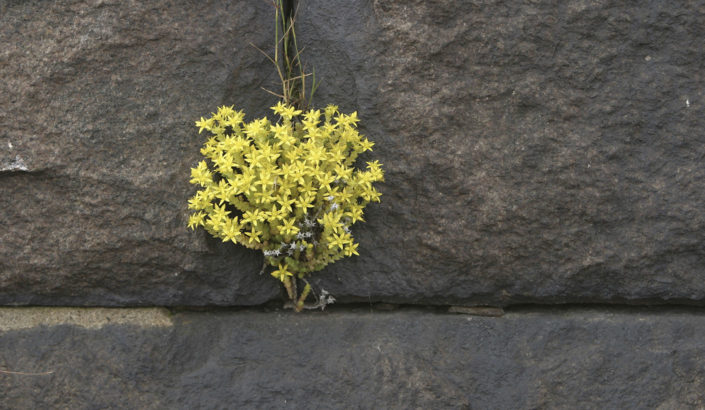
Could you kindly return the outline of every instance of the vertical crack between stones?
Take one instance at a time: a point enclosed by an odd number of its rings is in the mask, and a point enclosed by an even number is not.
[[[295,0],[282,0],[283,9],[284,13],[284,17],[287,22],[290,22],[295,16],[295,10],[296,4]]]
[[[295,22],[296,12],[296,0],[282,0],[282,5],[283,13],[282,20],[283,26],[282,28],[285,32],[287,28],[292,26]],[[293,36],[288,36],[287,41],[287,47],[283,47],[283,52],[286,51],[287,52],[285,58],[292,62],[296,63],[296,49],[295,51]],[[295,66],[291,69],[296,69],[299,68]],[[294,27],[296,26],[292,27],[292,31],[296,28]]]

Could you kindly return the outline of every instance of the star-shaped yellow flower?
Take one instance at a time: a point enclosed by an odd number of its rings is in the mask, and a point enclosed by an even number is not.
[[[278,268],[279,269],[272,272],[271,275],[276,278],[283,282],[284,282],[287,277],[290,277],[294,274],[288,271],[288,266],[287,264],[281,265],[283,264],[279,264]]]

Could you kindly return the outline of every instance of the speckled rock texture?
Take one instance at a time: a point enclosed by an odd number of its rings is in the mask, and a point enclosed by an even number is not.
[[[313,284],[332,293],[340,302],[375,301],[402,303],[486,305],[576,302],[705,304],[705,76],[705,7],[698,2],[542,1],[527,2],[423,0],[299,0],[297,37],[306,61],[322,81],[315,103],[338,103],[343,111],[359,111],[361,130],[377,143],[369,158],[379,158],[387,172],[381,204],[369,205],[365,223],[353,228],[361,256],[340,261],[312,279]],[[186,230],[189,169],[198,161],[203,135],[198,136],[192,122],[221,104],[235,105],[253,116],[263,115],[276,99],[259,88],[276,88],[274,68],[249,43],[271,50],[273,10],[268,1],[0,1],[0,271],[0,304],[87,305],[255,305],[281,296],[277,282],[259,272],[261,255]]]
[[[259,304],[279,295],[278,287],[257,274],[262,257],[246,251],[237,252],[186,228],[186,201],[193,190],[189,183],[189,168],[197,163],[203,139],[192,124],[221,104],[236,104],[256,116],[277,99],[260,90],[261,86],[271,87],[276,73],[264,56],[248,43],[270,48],[274,9],[264,1],[67,1],[0,1],[0,163],[0,304],[149,305]]]
[[[376,142],[374,154],[387,170],[381,205],[370,206],[366,224],[357,230],[361,257],[338,263],[317,283],[343,300],[390,300],[431,303],[456,302],[499,305],[520,302],[668,302],[704,304],[705,300],[705,183],[705,47],[705,7],[702,3],[683,1],[640,4],[614,0],[568,2],[549,0],[527,2],[422,0],[402,1],[362,1],[299,0],[298,41],[305,47],[304,56],[322,82],[316,98],[319,104],[338,103],[344,111],[358,110],[363,132]]]
[[[221,408],[274,408],[291,409],[336,408],[530,409],[543,408],[695,409],[705,407],[705,370],[702,359],[705,354],[705,317],[702,312],[631,310],[526,311],[493,318],[414,311],[375,312],[360,311],[301,314],[269,312],[176,313],[172,326],[110,325],[94,328],[58,324],[23,330],[0,331],[0,370],[35,374],[0,373],[0,400],[3,408],[113,408],[168,409]]]

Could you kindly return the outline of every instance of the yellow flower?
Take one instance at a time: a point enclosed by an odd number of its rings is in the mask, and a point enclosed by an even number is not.
[[[189,216],[188,227],[194,230],[199,226],[203,226],[204,224],[205,213],[201,212],[198,212]]]
[[[340,219],[342,215],[338,212],[330,212],[326,213],[323,217],[318,220],[323,226],[330,227],[332,228],[336,226],[340,220]]]
[[[294,107],[287,107],[281,115],[285,118],[291,119],[295,116],[299,116],[302,112],[301,110],[297,110],[296,111]]]
[[[320,114],[319,110],[311,110],[304,115],[304,120],[302,121],[303,129],[309,132],[316,129],[319,121]]]
[[[281,166],[280,171],[280,175],[285,179],[292,177],[295,171],[295,167],[293,165],[289,164],[285,164]]]
[[[345,256],[359,255],[358,251],[357,253],[358,243],[356,243],[350,242],[352,243],[348,243],[348,245],[345,249]]]
[[[378,160],[376,160],[372,161],[366,162],[367,165],[369,170],[374,172],[381,171],[381,165]]]
[[[337,246],[339,249],[343,249],[344,247],[348,242],[347,234],[339,234],[335,233],[333,236],[332,242],[331,240],[328,245],[329,249]]]
[[[200,121],[196,121],[196,126],[199,127],[199,134],[205,129],[211,128],[210,127],[211,120],[204,120],[203,116],[202,118],[201,116]]]
[[[284,282],[285,278],[293,276],[293,274],[292,273],[288,271],[288,266],[287,264],[281,265],[283,264],[279,264],[278,268],[279,269],[272,272],[271,275],[276,278],[283,282]]]
[[[351,222],[354,223],[358,221],[364,221],[363,216],[362,218],[363,212],[359,205],[355,204],[353,205],[352,205],[349,211],[345,213],[345,215],[350,217],[351,218]]]
[[[374,145],[375,144],[366,138],[360,142],[360,146],[361,146],[363,152],[366,151],[372,151],[372,148]]]
[[[211,214],[214,217],[218,219],[223,219],[228,217],[226,216],[230,214],[230,211],[225,210],[225,205],[219,205],[221,206],[216,205],[213,210]]]
[[[313,199],[310,194],[305,194],[307,195],[300,195],[296,200],[296,207],[300,209],[305,213],[306,212],[308,208],[312,208],[314,207],[312,203]]]
[[[230,185],[229,185],[227,181],[223,179],[219,181],[219,183],[216,189],[216,198],[220,200],[219,205],[223,205],[224,202],[229,201],[231,195],[234,194],[234,188]]]
[[[273,111],[274,113],[278,115],[282,115],[284,111],[285,111],[287,107],[284,103],[280,101],[274,106],[270,107]]]
[[[320,161],[324,161],[326,157],[326,151],[324,147],[318,146],[313,146],[309,151],[306,160],[314,165]]]
[[[328,121],[336,114],[338,110],[338,106],[334,105],[328,105],[325,109],[324,111],[327,122]]]
[[[231,220],[225,224],[222,230],[223,238],[223,242],[231,241],[237,243],[236,238],[240,233],[240,226],[237,220],[239,218],[235,217],[235,218]]]
[[[267,218],[271,221],[275,221],[274,222],[283,220],[288,214],[284,209],[278,208],[277,208],[276,204],[272,204],[271,212],[270,210],[268,213],[269,217]]]
[[[194,210],[205,210],[212,206],[210,202],[211,199],[209,195],[211,191],[210,190],[206,191],[200,191],[196,192],[193,197],[189,199],[189,203],[188,208]]]
[[[271,203],[274,199],[269,192],[265,191],[257,191],[259,192],[255,192],[253,196],[256,204],[267,204]]]
[[[201,161],[197,167],[191,169],[191,174],[192,178],[189,183],[201,185],[203,187],[208,186],[213,181],[211,172],[208,169],[205,161]]]
[[[316,110],[310,109],[304,116],[304,121],[314,122],[315,121],[317,122],[319,119],[321,114],[320,110]]]
[[[372,189],[369,193],[369,195],[370,201],[375,202],[380,202],[380,197],[382,194],[378,191],[374,189]]]
[[[218,153],[213,161],[218,168],[219,172],[224,173],[232,171],[232,167],[234,166],[233,159],[230,155],[226,153],[221,152]]]
[[[296,143],[296,139],[293,135],[287,134],[278,137],[281,145],[289,145],[294,144]]]
[[[341,114],[338,115],[337,120],[338,124],[342,126],[355,126],[355,125],[359,120],[357,116],[357,112],[353,112],[353,113],[349,115]]]
[[[381,193],[376,190],[373,188],[369,188],[364,191],[361,195],[362,198],[367,201],[378,202],[380,202],[380,199]]]
[[[297,234],[299,232],[299,228],[293,225],[296,223],[296,219],[292,218],[288,218],[290,219],[284,219],[281,228],[282,233],[283,233],[288,236],[292,236]]]
[[[218,111],[216,115],[223,119],[229,118],[233,115],[235,111],[233,106],[227,107],[229,106],[222,106],[218,108]]]
[[[332,189],[330,185],[335,181],[336,177],[330,174],[326,174],[319,178],[319,183],[321,188],[324,189],[324,192],[330,192]]]
[[[292,207],[291,206],[295,201],[295,199],[289,198],[285,196],[277,196],[276,201],[281,205],[281,209],[286,211],[288,213],[293,211]]]
[[[245,154],[245,159],[250,165],[254,166],[258,166],[264,158],[261,151],[257,150],[253,150]]]
[[[243,223],[250,223],[251,225],[255,225],[256,223],[260,221],[264,221],[266,217],[264,212],[259,209],[254,209],[251,211],[247,211],[243,214],[243,218],[242,219]]]
[[[322,128],[324,133],[329,136],[333,134],[336,130],[337,128],[337,124],[329,123],[331,122],[326,122]]]
[[[351,178],[352,176],[353,169],[349,167],[347,167],[341,164],[337,164],[334,171],[338,178],[341,179],[347,180]]]
[[[254,226],[252,226],[250,231],[244,233],[248,238],[249,236],[249,241],[250,243],[254,242],[261,243],[259,236],[260,234],[261,236],[261,232],[256,230]]]
[[[347,189],[344,189],[336,194],[336,201],[344,205],[348,204],[351,201],[352,195]]]
[[[329,155],[331,161],[338,163],[342,162],[345,158],[345,154],[344,153],[345,147],[340,145],[336,145],[328,154],[328,157]]]
[[[281,144],[282,143],[286,143],[282,140],[289,137],[291,131],[291,127],[283,124],[273,124],[270,129],[270,131],[274,133],[275,138],[279,139]]]
[[[300,191],[300,196],[309,196],[314,197],[317,191],[313,186],[311,181],[306,181],[306,183],[298,187],[299,193]]]

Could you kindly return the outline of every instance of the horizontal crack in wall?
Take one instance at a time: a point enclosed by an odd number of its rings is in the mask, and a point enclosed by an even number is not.
[[[173,314],[184,313],[230,313],[234,314],[251,312],[270,313],[274,314],[287,313],[294,315],[319,315],[356,313],[365,316],[371,313],[388,314],[415,312],[421,314],[483,316],[500,320],[507,315],[516,316],[542,314],[548,315],[565,314],[577,314],[589,312],[599,315],[662,314],[687,314],[705,315],[705,307],[684,305],[637,306],[631,305],[597,304],[520,305],[502,308],[468,307],[427,305],[402,305],[380,303],[376,304],[340,304],[327,307],[325,311],[307,311],[303,313],[295,313],[290,309],[285,309],[278,305],[218,307],[162,307],[110,308],[88,307],[0,307],[0,332],[35,328],[41,326],[72,325],[88,329],[100,329],[107,325],[121,325],[145,327],[170,327],[174,325],[172,319]]]
[[[440,314],[462,314],[479,316],[500,317],[506,314],[573,312],[596,312],[622,314],[655,313],[682,313],[687,312],[699,314],[705,314],[705,306],[686,304],[656,304],[652,305],[580,303],[550,304],[519,304],[502,307],[486,306],[436,305],[380,303],[337,303],[326,306],[324,313],[349,312],[356,313],[380,313],[401,311]],[[266,304],[250,306],[188,306],[168,307],[173,313],[222,312],[294,312],[290,309],[284,308],[281,303],[270,302]],[[320,310],[309,310],[299,314],[320,313]]]

